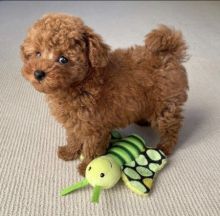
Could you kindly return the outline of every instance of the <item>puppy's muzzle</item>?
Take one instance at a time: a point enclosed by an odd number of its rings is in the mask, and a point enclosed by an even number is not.
[[[36,80],[41,81],[45,78],[46,74],[45,72],[40,70],[36,70],[34,73],[34,76]]]

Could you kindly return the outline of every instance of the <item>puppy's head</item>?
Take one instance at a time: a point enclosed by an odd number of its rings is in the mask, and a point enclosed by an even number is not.
[[[44,16],[33,25],[29,30],[26,38],[21,46],[21,53],[24,64],[22,69],[22,73],[25,78],[32,83],[36,90],[46,93],[52,93],[58,89],[64,89],[78,84],[86,78],[90,72],[92,68],[95,69],[103,67],[107,64],[109,48],[106,44],[104,44],[100,36],[94,33],[93,30],[83,24],[82,20],[76,17],[60,14],[51,14]]]

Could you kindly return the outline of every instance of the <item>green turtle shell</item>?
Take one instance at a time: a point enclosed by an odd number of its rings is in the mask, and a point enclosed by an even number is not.
[[[118,131],[112,131],[111,136],[110,147],[107,152],[107,155],[111,156],[121,167],[122,171],[122,179],[128,188],[129,188],[134,192],[141,195],[147,195],[150,191],[155,177],[158,172],[163,168],[167,161],[165,154],[161,150],[149,147],[147,147],[145,141],[139,136],[135,134],[130,135],[126,137],[122,137]]]
[[[163,168],[167,161],[167,159],[164,153],[160,150],[148,147],[147,146],[145,152],[141,153],[136,159],[122,166],[122,179],[128,188],[132,190],[134,192],[141,195],[148,195],[150,191],[153,184],[154,179],[157,173]]]
[[[132,134],[126,137],[121,137],[120,133],[117,132],[117,131],[113,131],[111,135],[112,135],[109,148],[107,151],[107,155],[111,156],[120,166],[122,166],[136,159],[141,153],[145,151],[145,141],[139,136],[135,134]]]

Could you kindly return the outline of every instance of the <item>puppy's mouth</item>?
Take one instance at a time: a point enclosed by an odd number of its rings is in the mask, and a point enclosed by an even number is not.
[[[40,92],[45,93],[46,93],[45,89],[42,82],[44,81],[40,81],[34,80],[30,82],[32,83],[32,84],[35,89]]]
[[[33,76],[28,74],[29,75],[22,73],[23,77],[32,84],[32,85],[36,90],[40,92],[44,92],[44,87],[43,89],[42,81],[39,81],[35,80]]]
[[[26,70],[24,74],[24,71],[22,71],[22,74],[27,81],[29,81],[34,88],[36,90],[41,93],[48,93],[46,94],[53,92],[57,89],[57,87],[53,82],[53,85],[49,84],[51,82],[47,82],[49,81],[47,76],[43,79],[39,80],[38,81],[32,72],[28,72],[28,74]]]
[[[58,86],[52,86],[47,84],[46,81],[42,80],[43,81],[33,81],[31,82],[33,86],[38,92],[48,94],[56,92],[59,88]]]

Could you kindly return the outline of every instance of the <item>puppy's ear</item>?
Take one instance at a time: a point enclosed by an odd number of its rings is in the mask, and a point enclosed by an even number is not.
[[[108,63],[108,59],[110,48],[107,44],[104,43],[100,35],[96,34],[92,29],[86,26],[85,29],[85,33],[84,31],[83,37],[87,47],[88,52],[88,56],[91,66],[95,68],[104,67]]]

